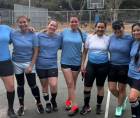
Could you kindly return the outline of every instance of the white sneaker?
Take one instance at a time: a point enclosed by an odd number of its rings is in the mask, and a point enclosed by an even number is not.
[[[117,106],[115,112],[115,116],[119,117],[122,116],[123,111],[123,107],[121,106]]]

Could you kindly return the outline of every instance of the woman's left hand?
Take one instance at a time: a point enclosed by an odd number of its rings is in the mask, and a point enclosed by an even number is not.
[[[31,32],[35,32],[36,31],[34,27],[30,26],[29,28],[28,26],[28,30]]]
[[[31,65],[25,69],[25,73],[31,73],[32,71],[32,66]]]

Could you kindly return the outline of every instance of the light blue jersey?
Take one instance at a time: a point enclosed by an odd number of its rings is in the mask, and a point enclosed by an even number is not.
[[[86,36],[86,33],[82,33],[83,35],[83,40],[85,41],[82,41],[81,35],[80,35],[79,31],[72,31],[72,29],[63,29],[65,30],[61,33],[62,39],[62,43],[63,41],[62,48],[61,63],[62,64],[70,65],[79,66],[81,65],[81,56],[82,42],[83,42],[85,42],[87,34]]]
[[[12,30],[13,29],[6,25],[0,25],[0,61],[3,61],[11,59],[9,47],[10,37],[10,33]]]
[[[109,47],[110,57],[110,63],[114,65],[128,65],[130,61],[130,53],[131,47],[133,40],[132,41],[132,36],[128,34],[125,34],[121,37],[116,37],[116,36],[114,33],[111,37],[110,35],[110,43]]]
[[[13,31],[11,34],[11,40],[13,44],[13,47],[12,60],[16,62],[22,62],[20,63],[28,62],[32,61],[33,51],[34,51],[34,47],[38,47],[38,40],[35,34],[36,33],[31,32],[21,33],[21,31],[17,30],[18,31]]]
[[[39,69],[46,69],[57,68],[57,53],[61,46],[61,42],[62,43],[60,35],[55,34],[54,36],[50,36],[46,33],[39,33],[37,37],[38,37],[39,43],[39,51],[40,49],[36,64],[36,68]]]
[[[91,34],[87,37],[87,39],[85,44],[85,48],[89,49],[88,50],[88,59],[91,63],[98,64],[104,63],[108,62],[108,51],[109,41],[109,37],[105,35],[101,36],[98,36],[96,33],[95,35]]]
[[[129,66],[128,76],[134,79],[140,80],[140,57],[137,63],[135,65],[134,58],[137,52],[138,48],[139,44],[140,46],[140,41],[135,41],[132,46],[132,48],[130,53],[131,59]],[[140,55],[140,50],[139,52],[139,57]]]

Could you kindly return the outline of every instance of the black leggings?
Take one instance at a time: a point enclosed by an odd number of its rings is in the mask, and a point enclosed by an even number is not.
[[[31,91],[37,102],[38,103],[40,103],[40,94],[39,89],[36,83],[36,77],[35,73],[28,73],[30,74],[25,74],[29,87],[30,85]],[[25,95],[24,87],[25,81],[24,77],[24,73],[20,74],[16,74],[15,77],[16,75],[17,85],[18,85],[17,88],[17,92],[20,104],[20,105],[24,105],[24,93]]]

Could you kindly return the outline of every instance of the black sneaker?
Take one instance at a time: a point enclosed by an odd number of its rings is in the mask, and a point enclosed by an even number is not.
[[[51,101],[52,105],[52,110],[56,112],[58,111],[58,109],[56,101]]]
[[[48,102],[47,104],[46,102],[46,106],[45,110],[47,113],[51,113],[52,111],[52,107],[50,102]]]
[[[101,114],[102,113],[101,106],[102,105],[97,105],[96,108],[96,114]]]
[[[91,112],[91,107],[89,105],[87,106],[84,105],[81,111],[80,112],[81,115],[85,115],[90,112]]]
[[[8,109],[7,114],[9,117],[10,118],[17,118],[17,116],[14,111],[13,109]]]
[[[24,114],[24,107],[22,106],[18,109],[17,113],[19,116],[23,116]]]
[[[40,103],[38,104],[37,105],[37,109],[38,113],[42,114],[43,112],[44,114],[44,109],[42,104]]]

